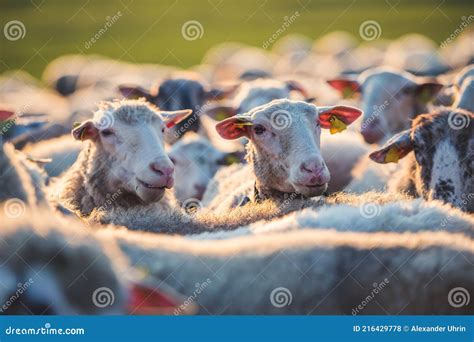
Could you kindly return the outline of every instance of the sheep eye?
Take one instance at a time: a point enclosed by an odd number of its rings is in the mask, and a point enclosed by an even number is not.
[[[165,128],[163,127],[161,131],[163,134],[165,132]]]
[[[253,128],[256,135],[260,135],[264,133],[266,131],[265,127],[264,127],[261,125],[255,125],[254,128]]]
[[[109,137],[115,134],[114,133],[113,131],[109,129],[104,129],[106,130],[101,131],[101,135],[104,137]]]

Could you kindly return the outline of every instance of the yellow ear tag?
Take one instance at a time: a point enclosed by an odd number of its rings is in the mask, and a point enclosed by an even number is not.
[[[353,97],[355,92],[354,91],[350,86],[348,86],[344,88],[342,92],[342,97],[345,99],[349,99]]]
[[[426,104],[431,101],[432,96],[431,91],[430,93],[429,89],[423,89],[421,93],[418,96],[419,100],[424,104]]]
[[[238,127],[250,126],[254,125],[250,122],[240,122],[242,123],[238,123],[234,124]]]
[[[227,118],[227,116],[225,112],[221,111],[217,113],[216,118],[217,121],[221,121]]]
[[[393,162],[394,163],[398,163],[399,157],[399,152],[397,147],[393,146],[392,146],[387,153],[384,161],[387,163]]]
[[[330,133],[333,134],[338,133],[344,131],[347,127],[347,126],[343,121],[339,119],[335,116],[331,116],[329,119],[330,125]]]
[[[228,154],[225,158],[226,165],[231,165],[235,163],[238,163],[239,161],[239,159],[234,155]]]

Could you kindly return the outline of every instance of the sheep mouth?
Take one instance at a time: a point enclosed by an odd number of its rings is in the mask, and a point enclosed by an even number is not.
[[[326,183],[322,183],[320,184],[313,184],[315,185],[307,184],[296,184],[297,186],[309,188],[314,189],[321,188],[326,186]]]
[[[139,183],[139,184],[148,189],[155,190],[163,190],[167,187],[165,186],[159,186],[147,183],[137,178],[137,180]]]

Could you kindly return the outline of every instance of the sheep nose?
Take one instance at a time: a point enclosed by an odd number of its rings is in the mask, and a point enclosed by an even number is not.
[[[316,184],[323,184],[328,182],[329,180],[327,172],[325,172],[326,168],[325,163],[318,160],[312,160],[310,161],[306,161],[301,164],[300,169],[305,176],[308,180],[308,183],[313,185]]]
[[[164,165],[163,163],[154,162],[150,164],[150,169],[154,172],[161,176],[162,175],[168,177],[173,175],[174,171],[174,167],[172,164],[168,165]]]

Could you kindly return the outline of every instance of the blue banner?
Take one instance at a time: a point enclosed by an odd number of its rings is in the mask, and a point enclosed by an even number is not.
[[[0,341],[110,341],[191,341],[195,342],[200,341],[243,341],[247,342],[256,341],[289,341],[293,342],[306,341],[416,341],[441,341],[472,342],[474,338],[473,328],[474,316],[302,316],[130,316],[0,316]]]

